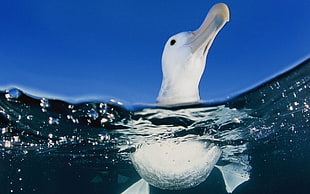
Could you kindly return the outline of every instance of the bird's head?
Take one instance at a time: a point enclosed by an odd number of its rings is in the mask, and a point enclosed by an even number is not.
[[[161,89],[157,100],[159,105],[171,105],[200,102],[200,100],[198,87],[200,80],[205,68],[207,54],[215,38],[218,33],[229,19],[229,10],[226,4],[220,3],[213,6],[207,15],[204,21],[197,30],[188,32],[182,32],[169,38],[165,46],[162,57],[162,63],[163,79]]]

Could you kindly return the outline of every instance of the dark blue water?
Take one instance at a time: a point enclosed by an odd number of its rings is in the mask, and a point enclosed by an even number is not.
[[[65,193],[88,193],[92,194],[115,193],[120,193],[140,179],[131,162],[129,156],[142,143],[160,142],[168,139],[209,141],[219,146],[223,151],[219,164],[232,162],[249,164],[250,168],[250,180],[239,186],[233,193],[309,193],[308,188],[310,184],[310,62],[309,59],[293,69],[260,86],[227,101],[200,104],[182,107],[169,108],[138,106],[126,106],[116,100],[73,103],[39,97],[34,97],[18,89],[10,89],[0,92],[0,193],[40,193],[44,194]],[[151,193],[226,193],[223,178],[218,170],[214,169],[206,181],[196,187],[180,191],[167,191],[151,187]]]

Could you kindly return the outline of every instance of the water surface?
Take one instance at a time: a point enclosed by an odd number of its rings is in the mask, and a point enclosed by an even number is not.
[[[248,164],[250,168],[251,179],[237,188],[234,193],[308,193],[308,186],[310,182],[310,132],[310,60],[308,59],[293,69],[251,90],[226,101],[199,104],[188,106],[169,108],[150,106],[128,106],[116,100],[71,103],[56,99],[49,99],[42,97],[35,97],[25,93],[20,89],[14,88],[0,91],[0,193],[43,193],[47,194],[62,193],[120,193],[140,178],[133,166],[129,156],[140,144],[158,142],[173,138],[176,142],[194,140],[210,142],[219,146],[223,152],[218,164],[226,164],[232,162]],[[151,187],[151,193],[226,193],[223,180],[218,170],[214,169],[206,181],[195,188],[179,191],[166,191]]]

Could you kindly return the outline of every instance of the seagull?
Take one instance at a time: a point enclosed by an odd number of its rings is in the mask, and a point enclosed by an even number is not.
[[[207,15],[204,21],[198,29],[194,31],[184,32],[179,33],[169,38],[165,45],[162,57],[162,66],[163,78],[161,88],[157,100],[157,104],[163,106],[172,106],[182,104],[198,103],[200,101],[199,90],[199,83],[205,68],[207,54],[215,38],[219,32],[228,21],[230,17],[227,5],[223,3],[220,3],[213,6]]]
[[[235,163],[231,163],[224,166],[220,166],[216,165],[221,155],[222,151],[220,147],[212,143],[191,140],[182,142],[176,142],[173,138],[159,142],[147,143],[140,145],[130,157],[135,168],[142,178],[125,190],[122,194],[145,194],[150,192],[149,185],[162,189],[171,190],[180,190],[193,187],[205,181],[214,167],[218,168],[222,174],[226,187],[227,192],[230,193],[241,184],[249,179],[248,166]],[[198,86],[205,67],[207,54],[216,36],[223,27],[229,20],[230,16],[228,6],[224,3],[220,3],[215,5],[211,8],[204,21],[197,30],[189,32],[182,32],[169,38],[165,46],[162,57],[162,64],[163,78],[161,87],[157,101],[157,105],[166,107],[183,105],[196,103],[200,102],[199,90]]]

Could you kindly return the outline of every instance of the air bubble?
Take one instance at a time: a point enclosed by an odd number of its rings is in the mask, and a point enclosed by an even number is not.
[[[13,142],[19,142],[20,140],[19,136],[13,136],[12,139]]]
[[[2,134],[4,134],[8,132],[8,129],[6,128],[2,128],[1,131]]]
[[[239,124],[240,122],[241,124],[241,120],[238,118],[234,118],[233,120],[234,122]]]
[[[107,104],[103,103],[100,103],[99,107],[100,109],[99,108],[99,113],[104,114],[107,112]]]
[[[106,116],[111,120],[114,120],[115,118],[114,114],[111,113]]]
[[[91,119],[96,120],[99,116],[99,114],[93,109],[91,109],[88,113],[88,117],[93,118]]]
[[[72,121],[74,123],[79,123],[79,120],[74,118],[72,115],[67,115],[67,119]]]
[[[105,133],[101,134],[99,134],[99,137],[101,141],[106,141],[110,140],[110,135],[109,135]]]
[[[49,117],[49,122],[48,120],[49,124],[53,125],[51,124],[57,124],[58,126],[59,122],[59,119],[51,117]]]
[[[42,98],[40,101],[40,105],[42,108],[42,112],[46,112],[48,110],[46,110],[49,106],[50,108],[50,104],[46,98]]]
[[[59,142],[67,142],[68,141],[66,136],[61,137],[59,138]]]
[[[12,144],[11,141],[7,140],[5,140],[4,143],[4,147],[9,148],[13,145]]]
[[[102,126],[103,125],[107,122],[108,122],[108,119],[106,118],[102,118],[101,121]]]
[[[27,120],[32,120],[34,116],[32,115],[28,115],[26,116]]]

